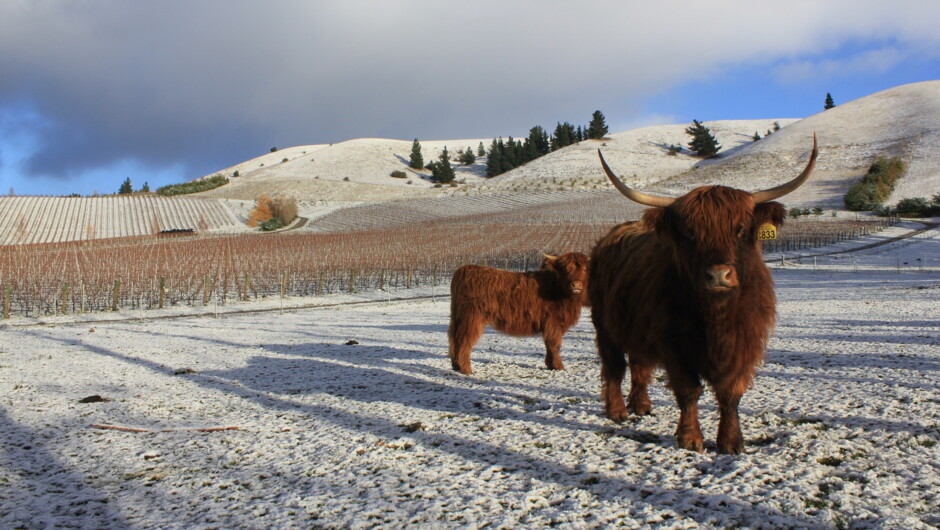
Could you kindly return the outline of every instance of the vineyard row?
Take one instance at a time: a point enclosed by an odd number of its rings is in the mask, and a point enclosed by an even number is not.
[[[459,265],[476,262],[513,270],[525,270],[539,266],[542,253],[587,252],[611,225],[576,223],[545,225],[483,222],[458,224],[441,221],[418,226],[321,234],[313,233],[248,234],[224,236],[195,236],[172,239],[150,237],[37,245],[15,245],[0,247],[0,290],[4,317],[124,309],[154,309],[177,305],[194,306],[282,296],[312,296],[351,291],[391,290],[435,284],[446,280]],[[779,240],[764,243],[767,252],[805,249],[854,238],[883,228],[888,220],[828,221],[797,219],[782,227]]]

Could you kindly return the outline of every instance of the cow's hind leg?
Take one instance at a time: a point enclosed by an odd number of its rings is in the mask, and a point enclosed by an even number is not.
[[[450,347],[449,352],[453,370],[466,374],[472,374],[470,354],[473,347],[477,342],[484,331],[485,325],[483,319],[476,315],[465,315],[452,318],[448,333]]]
[[[607,338],[602,331],[598,329],[596,339],[601,365],[601,377],[602,383],[601,396],[603,400],[607,417],[617,423],[622,423],[628,416],[622,392],[622,382],[626,372],[627,364],[625,356],[615,344]]]
[[[630,357],[629,364],[631,379],[631,386],[627,403],[627,409],[637,415],[647,415],[651,414],[651,404],[648,393],[648,388],[654,373],[655,367],[638,362],[634,359]]]

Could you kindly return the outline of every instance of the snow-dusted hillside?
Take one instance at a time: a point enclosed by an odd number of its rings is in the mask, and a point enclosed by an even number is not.
[[[908,175],[900,182],[889,204],[906,197],[929,197],[940,190],[940,80],[900,86],[852,101],[804,119],[733,120],[705,122],[723,146],[720,158],[702,161],[685,150],[674,156],[667,153],[670,145],[686,146],[689,137],[684,132],[688,124],[661,125],[614,133],[605,139],[586,141],[549,154],[526,165],[492,179],[483,179],[483,161],[468,169],[456,165],[462,185],[437,191],[407,167],[411,141],[362,139],[326,146],[308,146],[279,151],[222,171],[248,176],[223,188],[207,192],[209,196],[252,200],[261,191],[287,193],[307,201],[375,202],[451,194],[609,189],[597,158],[597,149],[602,149],[612,168],[631,184],[662,193],[680,194],[700,184],[722,184],[749,190],[772,187],[796,175],[807,161],[814,133],[819,137],[820,155],[814,175],[806,185],[788,198],[788,203],[805,207],[840,208],[846,188],[864,174],[877,156],[901,156],[909,165]],[[422,143],[425,161],[434,159],[446,143],[452,154],[458,148],[489,146],[489,139]],[[408,172],[410,179],[403,180],[387,177],[394,169]],[[777,123],[783,128],[767,136]],[[754,143],[755,132],[764,138]]]

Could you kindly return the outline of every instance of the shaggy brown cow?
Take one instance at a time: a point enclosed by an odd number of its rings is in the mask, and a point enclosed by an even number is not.
[[[545,364],[550,370],[564,370],[559,351],[563,334],[579,320],[581,308],[587,301],[586,288],[588,269],[588,256],[580,253],[567,253],[560,256],[545,256],[541,270],[518,273],[475,265],[464,265],[454,272],[451,287],[451,318],[448,333],[450,346],[449,353],[454,370],[471,375],[470,352],[488,325],[503,333],[515,336],[530,336],[542,334],[546,348]]]
[[[626,187],[610,170],[599,151],[601,162],[609,179],[620,192],[633,201],[650,206],[639,222],[626,222],[615,227],[597,243],[590,260],[589,293],[598,351],[601,361],[602,396],[607,416],[618,424],[627,417],[627,409],[638,415],[650,414],[651,406],[647,391],[656,367],[663,367],[681,412],[675,437],[680,448],[702,452],[704,446],[696,409],[703,379],[713,388],[719,405],[718,450],[723,453],[739,453],[744,448],[738,416],[738,402],[752,382],[757,364],[761,361],[775,318],[775,298],[771,275],[763,260],[758,233],[765,222],[780,226],[786,214],[783,205],[771,201],[796,189],[810,176],[818,153],[814,134],[812,154],[804,171],[788,184],[754,194],[722,186],[699,187],[676,199],[646,195]],[[621,386],[629,362],[631,385],[626,408]]]

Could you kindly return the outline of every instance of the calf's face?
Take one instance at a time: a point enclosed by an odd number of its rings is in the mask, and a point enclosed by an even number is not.
[[[572,252],[557,256],[546,255],[541,268],[554,271],[557,275],[559,279],[559,283],[569,296],[581,296],[586,300],[589,257],[583,253]]]

